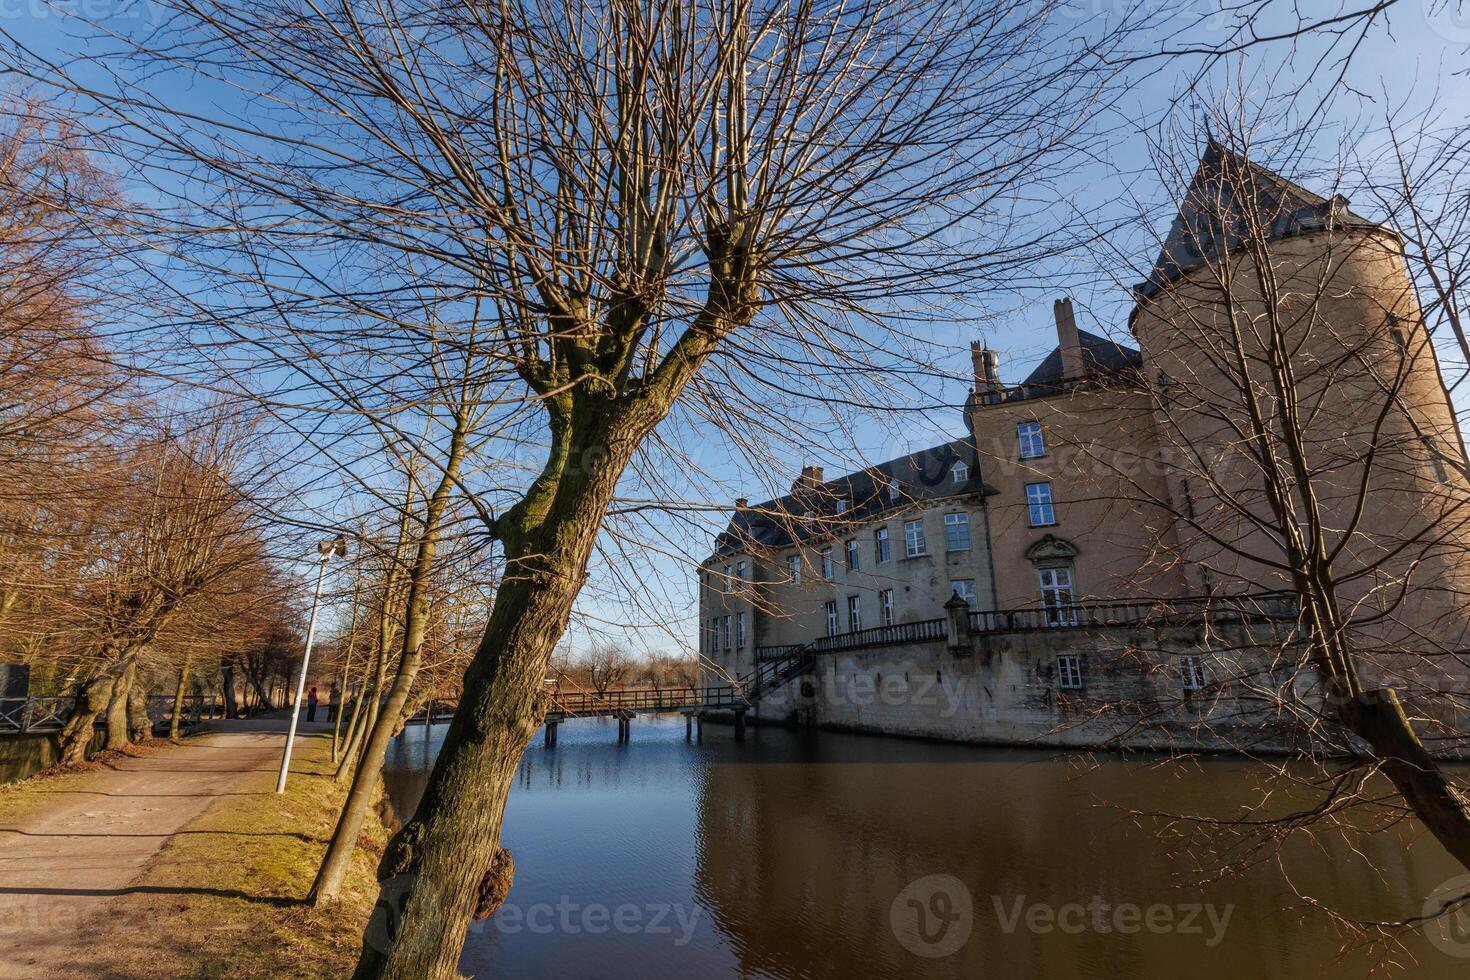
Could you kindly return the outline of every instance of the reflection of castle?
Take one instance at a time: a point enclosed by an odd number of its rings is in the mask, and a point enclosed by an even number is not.
[[[1295,606],[1277,594],[1293,586],[1281,558],[1292,545],[1280,529],[1304,520],[1273,508],[1264,482],[1311,486],[1325,521],[1303,532],[1333,554],[1343,603],[1366,626],[1356,638],[1377,684],[1463,690],[1466,576],[1464,448],[1394,233],[1211,144],[1128,322],[1139,350],[1078,330],[1070,300],[1054,305],[1059,344],[1019,386],[1000,383],[995,353],[976,347],[967,437],[832,480],[808,466],[787,496],[752,507],[743,499],[700,574],[701,653],[719,676],[746,675],[765,660],[815,653],[815,675],[763,699],[760,712],[838,726],[968,740],[1233,744],[1260,730],[1260,719],[1313,711],[1315,678],[1294,650]],[[1279,438],[1287,415],[1301,422],[1303,468],[1251,437],[1251,406]],[[1291,372],[1291,405],[1258,381],[1272,371]]]
[[[739,958],[743,975],[814,978],[1044,978],[1163,977],[1185,972],[1196,980],[1313,976],[1334,959],[1340,944],[1325,921],[1281,914],[1288,891],[1278,869],[1268,866],[1202,889],[1189,886],[1189,859],[1171,859],[1153,834],[1125,816],[1128,809],[1153,810],[1162,802],[1225,813],[1251,792],[1248,769],[1232,762],[1215,762],[1187,771],[1116,761],[1081,774],[1028,750],[996,750],[977,757],[975,751],[888,741],[886,754],[853,759],[851,750],[883,752],[868,740],[823,737],[821,760],[801,765],[724,764],[711,767],[698,801],[697,895]],[[1430,847],[1404,853],[1404,843],[1392,835],[1369,835],[1359,855],[1342,842],[1325,841],[1328,860],[1317,850],[1288,848],[1282,859],[1300,888],[1334,908],[1371,918],[1402,916],[1401,897],[1426,894],[1453,871]],[[956,953],[933,959],[908,952],[894,936],[891,905],[908,884],[931,874],[957,877],[972,898],[973,932]],[[1200,912],[1203,931],[1135,932],[1096,929],[1031,931],[1022,921],[1006,931],[1015,908],[1091,905],[1098,896],[1108,907],[1164,905],[1179,923],[1191,904],[1234,905],[1222,942],[1207,946],[1212,930]],[[1449,978],[1456,964],[1434,949],[1415,949],[1420,977]],[[1352,956],[1340,965],[1346,976],[1363,976],[1367,964]]]

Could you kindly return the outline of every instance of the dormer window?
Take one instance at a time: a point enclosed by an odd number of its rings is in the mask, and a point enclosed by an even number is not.
[[[895,501],[899,499],[900,493],[900,489],[898,484],[895,480],[888,484],[888,497],[890,501]]]
[[[844,514],[849,508],[849,503],[847,499],[843,498],[839,498],[836,502],[836,514]]]
[[[957,483],[961,483],[967,481],[969,477],[969,467],[962,461],[956,461],[951,468],[951,473],[953,481]]]
[[[806,510],[804,514],[804,519],[808,521],[814,520],[816,516],[815,512],[810,510]]]

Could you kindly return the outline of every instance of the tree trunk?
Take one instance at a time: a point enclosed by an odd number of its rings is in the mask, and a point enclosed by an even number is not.
[[[234,667],[228,661],[221,665],[222,685],[226,718],[237,718],[239,714],[239,706],[236,693]]]
[[[525,499],[496,523],[507,567],[484,636],[466,673],[463,692],[415,815],[390,842],[379,865],[380,897],[367,929],[355,977],[403,980],[453,980],[470,918],[493,883],[503,810],[519,759],[544,714],[543,688],[548,661],[565,629],[613,490],[638,440],[631,425],[610,433],[605,405],[573,421],[553,413],[552,457]]]
[[[501,817],[519,758],[540,722],[544,708],[540,699],[546,664],[564,630],[581,572],[564,566],[557,575],[545,561],[535,583],[523,575],[503,581],[486,634],[466,676],[463,692],[416,814],[392,840],[379,866],[380,908],[403,909],[397,936],[376,914],[367,931],[356,976],[449,980],[454,977],[465,934],[482,883],[499,848]]]
[[[180,669],[172,709],[169,728],[169,738],[176,740],[181,737],[181,717],[189,669],[187,659]]]
[[[383,613],[383,619],[380,623],[379,641],[372,676],[366,680],[360,697],[361,705],[354,708],[354,717],[346,746],[334,777],[338,784],[346,784],[360,762],[367,733],[374,728],[386,679],[387,657],[387,644],[392,633],[380,624],[388,620],[388,613]]]
[[[339,893],[366,816],[379,792],[379,782],[389,742],[406,703],[419,666],[419,657],[416,653],[402,657],[386,702],[366,739],[359,761],[353,772],[352,785],[325,855],[307,900],[310,904],[319,905],[334,900]]]
[[[87,681],[78,692],[72,713],[60,736],[61,750],[59,763],[66,765],[75,765],[85,761],[94,735],[95,720],[110,704],[115,681],[111,675],[104,671]]]
[[[130,742],[137,742],[146,740],[152,736],[153,724],[148,712],[148,686],[138,681],[135,670],[134,680],[130,687],[127,703],[127,713]]]
[[[105,747],[109,750],[121,749],[130,743],[127,711],[128,699],[135,677],[135,666],[130,663],[120,676],[112,691],[112,696],[106,710],[106,740]]]
[[[426,503],[419,540],[407,578],[407,593],[404,605],[403,638],[397,671],[385,705],[374,724],[354,773],[352,786],[307,901],[318,905],[335,899],[339,893],[366,816],[379,792],[379,780],[390,738],[405,716],[405,708],[422,659],[422,648],[429,620],[429,588],[442,520],[457,479],[469,424],[469,414],[462,411],[457,417],[441,479]],[[389,609],[385,593],[384,612]]]
[[[1470,870],[1470,807],[1446,778],[1413,729],[1395,692],[1386,689],[1364,692],[1361,697],[1343,700],[1338,713],[1348,728],[1371,745],[1383,771],[1417,816],[1446,850],[1466,868]]]

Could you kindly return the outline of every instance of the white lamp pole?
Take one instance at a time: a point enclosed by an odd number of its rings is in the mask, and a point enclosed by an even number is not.
[[[279,770],[276,792],[282,794],[285,790],[290,760],[296,734],[301,703],[303,698],[308,671],[325,571],[330,558],[336,555],[346,555],[346,541],[340,534],[336,539],[318,544],[319,560],[319,569],[305,643],[305,648],[300,668],[295,698],[292,709],[288,733]]]

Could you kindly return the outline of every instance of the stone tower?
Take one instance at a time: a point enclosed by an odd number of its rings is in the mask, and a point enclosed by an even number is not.
[[[1470,489],[1464,476],[1464,446],[1411,283],[1401,241],[1393,231],[1352,213],[1343,197],[1323,198],[1210,142],[1148,280],[1138,287],[1131,324],[1157,392],[1154,405],[1185,567],[1195,589],[1221,594],[1292,588],[1284,529],[1329,557],[1341,604],[1355,624],[1355,643],[1388,683],[1408,663],[1463,681],[1465,670],[1453,653],[1470,646]]]

